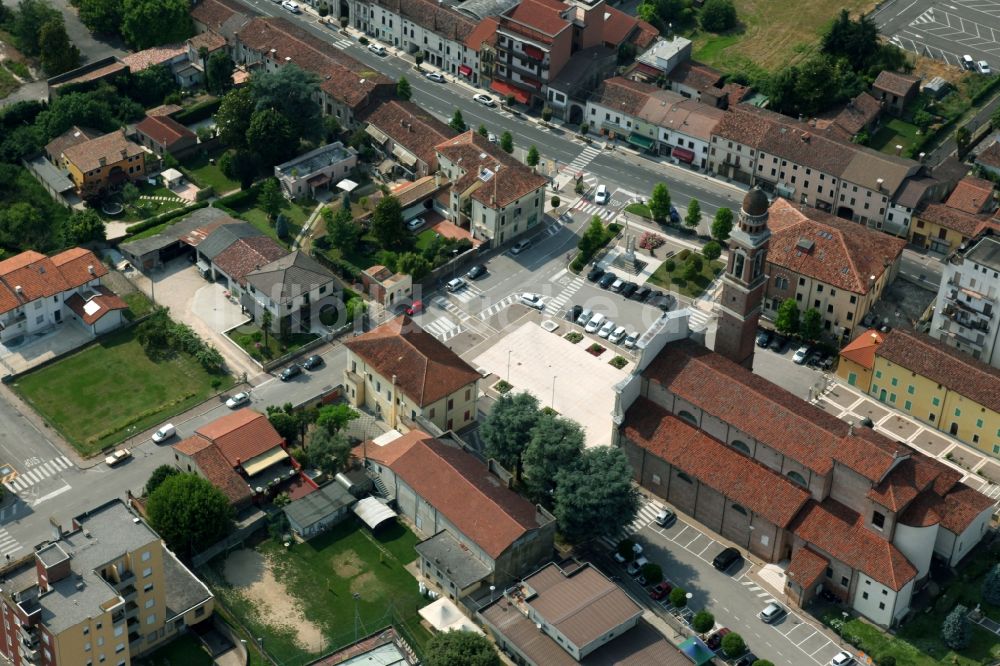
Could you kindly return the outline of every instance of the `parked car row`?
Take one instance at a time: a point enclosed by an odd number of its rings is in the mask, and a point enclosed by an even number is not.
[[[585,308],[581,305],[574,305],[568,312],[568,318],[584,328],[586,333],[596,333],[599,337],[607,339],[614,344],[618,344],[628,349],[635,347],[640,335],[637,331],[627,331],[625,327],[617,324],[600,313],[595,313],[589,308]]]
[[[604,289],[620,294],[624,297],[636,301],[653,305],[664,311],[670,310],[676,302],[673,297],[645,286],[641,286],[634,282],[624,280],[613,273],[596,266],[587,273],[587,279]]]
[[[834,360],[833,355],[822,349],[805,344],[797,348],[791,360],[798,365],[807,365],[814,368],[827,370],[832,367]],[[757,346],[763,349],[769,349],[779,354],[785,353],[791,343],[791,339],[784,335],[765,329],[759,329],[757,334],[756,341]]]
[[[321,366],[324,362],[322,357],[318,355],[312,355],[300,364],[293,364],[285,368],[279,375],[280,381],[287,381],[301,374],[303,370],[312,370]]]

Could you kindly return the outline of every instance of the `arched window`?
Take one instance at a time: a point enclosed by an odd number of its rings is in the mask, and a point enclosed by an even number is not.
[[[788,478],[789,478],[794,482],[805,487],[807,484],[806,480],[799,472],[791,471],[787,473]]]
[[[693,481],[691,477],[686,474],[682,472],[678,472],[677,474],[678,478],[688,483],[693,483]]]
[[[688,422],[693,425],[697,425],[697,421],[695,417],[689,412],[685,410],[681,410],[678,414],[678,417]]]
[[[740,440],[734,440],[730,443],[732,447],[744,452],[749,455],[751,452],[747,444]]]
[[[737,512],[744,515],[747,515],[747,512],[745,508],[738,504],[733,503],[731,506],[732,509]]]

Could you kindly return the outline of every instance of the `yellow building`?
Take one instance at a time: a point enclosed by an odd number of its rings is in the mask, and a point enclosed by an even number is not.
[[[215,599],[207,587],[164,547],[157,535],[121,501],[115,500],[74,518],[70,532],[55,526],[52,540],[39,545],[31,555],[5,571],[0,606],[4,621],[0,631],[0,653],[13,663],[43,663],[50,666],[100,664],[127,666],[132,659],[168,642],[191,626],[210,619]]]
[[[108,134],[68,146],[57,156],[57,166],[66,169],[80,196],[84,198],[91,198],[102,196],[125,183],[145,176],[145,149],[126,138],[124,130],[117,130]]]
[[[388,422],[390,426],[405,432],[419,427],[418,418],[434,424],[440,431],[459,430],[477,419],[478,381],[480,376],[468,363],[406,316],[402,315],[358,337],[345,341],[349,354],[345,371],[345,385],[348,399],[354,406],[366,408]]]
[[[1000,371],[927,336],[894,329],[876,349],[869,395],[902,411],[989,454],[1000,457]]]
[[[1000,227],[996,220],[991,219],[992,213],[996,208],[996,201],[993,195],[993,185],[989,180],[967,177],[961,180],[944,203],[929,205],[917,213],[909,232],[909,241],[918,246],[943,254],[948,254],[979,234],[988,227]]]
[[[841,350],[836,374],[842,381],[867,393],[869,391],[874,368],[876,351],[878,347],[884,340],[884,334],[872,329],[864,332]]]
[[[827,335],[841,339],[850,339],[865,316],[898,274],[901,256],[905,241],[834,216],[814,208],[795,205],[779,197],[770,205],[768,224],[771,234],[767,256],[768,281],[764,302],[764,316],[773,320],[782,302],[790,298],[796,300],[800,313],[814,308],[821,314],[823,329]]]

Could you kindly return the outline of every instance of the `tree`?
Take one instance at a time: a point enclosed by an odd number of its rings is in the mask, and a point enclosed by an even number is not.
[[[40,58],[42,66],[51,77],[76,68],[80,65],[81,56],[77,47],[69,40],[62,17],[57,20],[52,20],[44,24],[41,29],[38,38],[40,50]]]
[[[243,189],[248,189],[252,184],[259,170],[259,164],[256,155],[247,150],[230,150],[223,154],[219,161],[219,167],[223,174],[232,179],[239,181]]]
[[[269,220],[273,222],[281,211],[284,198],[281,192],[280,185],[276,178],[271,177],[263,181],[260,187],[256,202],[267,215]]]
[[[683,266],[681,276],[685,281],[694,281],[699,275],[701,272],[690,256]],[[697,255],[692,255],[693,257]]]
[[[329,142],[337,138],[343,129],[339,121],[335,115],[331,114],[322,118],[322,124],[325,135],[325,140]]]
[[[560,206],[561,202],[560,197],[556,195],[553,195],[550,200],[550,206],[553,208],[557,208]]]
[[[270,423],[279,434],[289,445],[293,445],[298,441],[301,430],[299,417],[295,410],[293,405],[289,402],[281,406],[273,405],[268,406],[266,410],[267,416]]]
[[[296,138],[307,137],[315,138],[322,128],[320,107],[314,96],[320,82],[319,76],[292,63],[284,66],[272,72],[262,72],[253,76],[250,83],[256,111],[271,109],[278,111],[292,123]]]
[[[134,205],[140,196],[140,192],[138,188],[134,183],[128,182],[122,188],[120,195],[124,204],[130,206]]]
[[[479,435],[485,445],[485,455],[499,462],[503,466],[514,473],[519,480],[522,472],[522,458],[532,432],[539,419],[540,414],[537,398],[526,392],[514,394],[504,394],[493,404],[488,415],[479,428]]]
[[[737,22],[737,13],[732,0],[706,0],[700,12],[700,21],[702,28],[710,32],[720,33],[731,29],[735,27]]]
[[[728,208],[723,207],[718,209],[714,217],[711,229],[711,236],[720,243],[725,241],[729,238],[733,225],[733,212]]]
[[[52,218],[43,215],[41,211],[33,205],[25,202],[19,202],[14,204],[0,207],[0,246],[11,249],[24,250],[32,249],[43,252],[54,248],[59,244],[58,231]]]
[[[413,252],[406,252],[399,255],[396,268],[399,272],[411,275],[416,282],[420,280],[433,270],[433,265],[426,257],[421,254]]]
[[[269,347],[269,336],[272,328],[273,320],[273,316],[269,308],[264,308],[261,318],[261,327],[263,334],[265,347]]]
[[[211,483],[196,474],[182,473],[170,476],[150,495],[147,504],[147,515],[152,526],[176,554],[185,559],[224,538],[233,528],[233,509],[225,495]]]
[[[746,644],[741,635],[735,632],[730,632],[723,637],[722,644],[723,653],[728,657],[732,659],[740,656],[745,653],[747,649]]]
[[[514,146],[512,132],[506,131],[501,135],[499,144],[502,150],[503,150],[509,154],[513,152]]]
[[[106,229],[105,222],[94,209],[86,209],[81,211],[76,211],[71,214],[67,224],[67,239],[70,243],[78,245],[97,241],[102,242],[106,240]]]
[[[404,75],[397,81],[396,92],[397,97],[403,100],[410,100],[412,97],[412,89],[409,82]]]
[[[689,227],[693,228],[698,226],[701,220],[701,213],[700,204],[697,199],[691,199],[688,206],[685,218],[685,224]]]
[[[206,86],[213,94],[220,95],[224,93],[232,87],[232,75],[235,68],[232,60],[223,48],[212,53],[208,58],[204,65],[205,69]]]
[[[168,478],[175,475],[180,474],[180,470],[174,466],[165,464],[159,466],[152,472],[145,485],[145,495],[148,497]]]
[[[694,615],[692,621],[692,627],[694,631],[700,634],[704,634],[711,630],[715,625],[715,619],[713,614],[706,610],[702,610]]]
[[[264,109],[253,113],[246,135],[247,143],[256,154],[264,167],[271,167],[286,161],[296,154],[298,147],[298,136],[296,132],[294,123],[283,114],[275,109]]]
[[[122,17],[122,0],[78,0],[77,4],[79,17],[82,23],[94,33],[105,35],[115,35],[119,33]]]
[[[968,609],[963,605],[959,603],[946,617],[941,628],[941,637],[946,646],[954,650],[961,650],[967,647],[971,641],[972,633],[971,626],[968,619]]]
[[[639,505],[639,495],[631,481],[633,474],[623,449],[600,445],[575,454],[576,459],[558,463],[554,496],[553,511],[560,532],[570,543],[579,543],[618,532],[622,526],[630,524],[636,516]],[[563,453],[569,457],[569,446]],[[530,475],[526,461],[526,474]]]
[[[323,215],[327,223],[327,235],[332,245],[345,253],[350,253],[356,248],[360,235],[360,229],[354,222],[351,210],[340,207],[336,213],[332,213],[329,208],[324,208]]]
[[[715,240],[706,243],[702,250],[702,255],[708,260],[714,260],[721,256],[721,245]]]
[[[460,110],[456,108],[449,123],[451,128],[458,132],[466,132],[467,127]]]
[[[591,259],[594,254],[605,242],[607,232],[600,217],[594,214],[587,228],[581,236],[578,242],[578,247],[582,261],[585,263]]]
[[[655,585],[659,583],[663,580],[663,576],[662,569],[659,564],[649,562],[641,567],[641,575],[644,579],[647,585]]]
[[[583,448],[583,429],[576,421],[542,412],[531,432],[531,438],[521,457],[524,462],[524,474],[529,494],[538,502],[552,503],[552,494],[556,487],[559,473],[573,472],[564,480],[567,484],[567,497],[561,504],[564,509],[569,506],[569,495],[577,495],[575,489],[586,481],[575,472],[580,471],[585,477],[588,470],[575,468]],[[571,535],[566,532],[578,529],[577,521],[565,511],[557,511],[556,520],[562,519],[561,531],[570,539],[579,536],[578,532]],[[612,525],[603,525],[606,530]]]
[[[684,608],[687,604],[686,590],[680,587],[673,587],[669,596],[670,601],[673,607],[678,608]]]
[[[431,638],[427,645],[424,662],[428,666],[500,666],[502,662],[493,645],[485,636],[469,631],[449,631],[447,632],[436,632]]]
[[[288,240],[290,232],[288,219],[283,213],[279,213],[276,218],[275,223],[275,233],[279,240]]]
[[[971,141],[971,137],[970,132],[967,126],[963,125],[956,130],[954,136],[959,155],[963,155],[967,150]]]
[[[532,145],[529,149],[526,159],[526,164],[531,167],[537,166],[540,160],[539,152],[536,146]]]
[[[483,124],[480,124],[477,130],[477,132],[480,136],[485,137],[483,138],[488,137],[488,131],[487,127]]]
[[[669,191],[665,183],[658,183],[653,188],[648,205],[654,220],[661,223],[669,217],[671,206],[671,199]]]
[[[14,14],[12,29],[14,40],[19,50],[27,56],[39,56],[41,52],[41,43],[40,38],[43,26],[53,21],[63,22],[62,14],[44,0],[21,0]]]
[[[345,403],[336,403],[338,404],[327,405],[319,409],[317,414],[316,425],[317,429],[322,429],[327,431],[331,434],[337,434],[347,426],[349,422],[358,418],[360,414]]]
[[[173,74],[169,68],[163,65],[154,65],[131,75],[128,88],[130,96],[140,103],[146,106],[158,105],[164,103],[165,97],[179,88]]]
[[[807,341],[816,341],[822,336],[822,315],[816,308],[809,308],[802,314],[799,330],[800,335]]]
[[[799,312],[796,301],[792,298],[787,298],[781,304],[778,309],[774,324],[778,332],[787,335],[795,334],[798,330],[799,324]]]
[[[411,237],[406,228],[403,219],[401,206],[398,199],[393,196],[385,196],[377,203],[372,215],[370,225],[371,232],[382,247],[386,249],[395,249],[405,247],[409,244]]]
[[[542,120],[546,123],[550,121],[553,115],[553,109],[547,105],[543,107],[541,114]]]
[[[247,144],[247,134],[254,111],[254,102],[252,90],[248,87],[231,90],[224,96],[214,117],[219,138],[225,145],[235,148],[245,148]]]
[[[123,0],[122,11],[121,33],[130,46],[137,50],[147,49],[155,45],[182,42],[195,33],[190,15],[190,0]]]
[[[983,600],[988,603],[996,606],[1000,606],[1000,562],[991,568],[983,580],[981,591]]]
[[[308,449],[310,463],[331,476],[347,467],[351,458],[352,445],[346,437],[339,433],[332,433],[324,428],[316,428],[309,438]]]

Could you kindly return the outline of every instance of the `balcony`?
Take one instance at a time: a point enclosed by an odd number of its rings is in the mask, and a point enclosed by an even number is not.
[[[36,646],[30,647],[21,642],[18,647],[20,656],[22,662],[35,663],[39,660],[39,651]]]
[[[123,588],[119,590],[119,593],[126,602],[135,602],[137,595],[137,588],[133,585],[128,585]]]
[[[992,313],[988,315],[980,312],[963,307],[956,303],[948,302],[941,314],[947,318],[964,327],[980,331],[986,333],[990,331],[989,321],[992,317]]]

